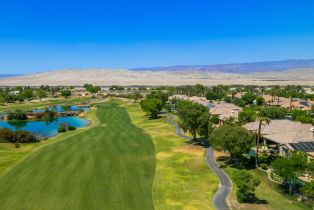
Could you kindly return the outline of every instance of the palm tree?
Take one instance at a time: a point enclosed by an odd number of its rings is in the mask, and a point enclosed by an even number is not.
[[[237,91],[236,90],[232,90],[231,93],[231,97],[233,101],[235,97],[235,96],[237,93]]]
[[[258,168],[258,162],[259,150],[259,146],[261,135],[261,131],[262,125],[266,125],[270,124],[271,120],[267,116],[263,115],[261,111],[257,111],[255,115],[256,121],[258,121],[258,133],[256,139],[256,161],[255,159],[256,168]],[[264,145],[266,145],[265,139],[264,141]]]

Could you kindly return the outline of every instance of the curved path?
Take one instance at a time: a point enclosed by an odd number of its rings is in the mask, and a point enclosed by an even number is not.
[[[206,151],[205,160],[208,166],[215,172],[219,179],[219,188],[217,192],[215,194],[213,198],[213,205],[216,210],[229,210],[231,209],[228,204],[227,201],[227,197],[232,188],[232,183],[230,179],[226,173],[222,170],[219,167],[216,163],[214,157],[213,150],[208,146],[205,147]],[[192,140],[192,138],[187,136],[183,134],[181,129],[179,125],[173,120],[174,116],[168,113],[167,114],[168,117],[167,122],[176,127],[176,135],[183,138],[190,140]]]

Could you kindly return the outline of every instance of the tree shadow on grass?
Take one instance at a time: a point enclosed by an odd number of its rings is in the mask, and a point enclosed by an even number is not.
[[[242,203],[253,204],[269,204],[267,200],[256,198],[258,197],[253,196],[253,197],[249,199]]]
[[[197,139],[193,140],[187,140],[186,143],[191,145],[205,147],[203,148],[208,148],[210,146],[207,140],[208,139]]]
[[[164,117],[161,116],[159,115],[156,117],[148,116],[148,120],[156,120]]]

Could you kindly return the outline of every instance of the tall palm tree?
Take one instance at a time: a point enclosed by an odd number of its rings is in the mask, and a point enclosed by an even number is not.
[[[262,110],[261,111],[257,111],[255,115],[256,120],[258,123],[258,131],[256,139],[256,161],[255,159],[256,168],[258,168],[258,164],[259,150],[259,146],[261,135],[261,133],[262,125],[266,125],[270,124],[271,120],[267,116],[263,115]],[[264,142],[264,145],[266,145],[266,142]]]

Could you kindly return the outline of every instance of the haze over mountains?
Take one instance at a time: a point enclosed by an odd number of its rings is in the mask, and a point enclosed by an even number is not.
[[[225,64],[209,65],[201,65],[183,66],[185,65],[179,66],[160,67],[146,68],[134,68],[129,70],[144,71],[142,70],[148,71],[146,70],[153,71],[189,71],[187,70],[212,72],[213,71],[217,72],[236,73],[248,73],[259,72],[278,71],[282,71],[290,69],[307,68],[314,68],[314,59],[294,59],[296,60],[273,61],[260,62],[244,63]]]
[[[55,71],[3,78],[0,78],[0,86],[24,86],[28,85],[32,86],[47,85],[68,85],[81,86],[86,83],[91,83],[95,85],[105,86],[116,85],[122,85],[126,86],[135,85],[155,86],[162,85],[183,85],[200,83],[206,85],[226,84],[227,85],[235,84],[274,85],[285,85],[289,84],[314,85],[314,59],[309,60],[293,60],[249,63],[212,65],[186,66],[176,66],[148,68],[122,69],[118,70],[108,69],[70,69]]]
[[[0,73],[0,78],[4,78],[11,77],[21,76],[21,74],[4,74]]]

